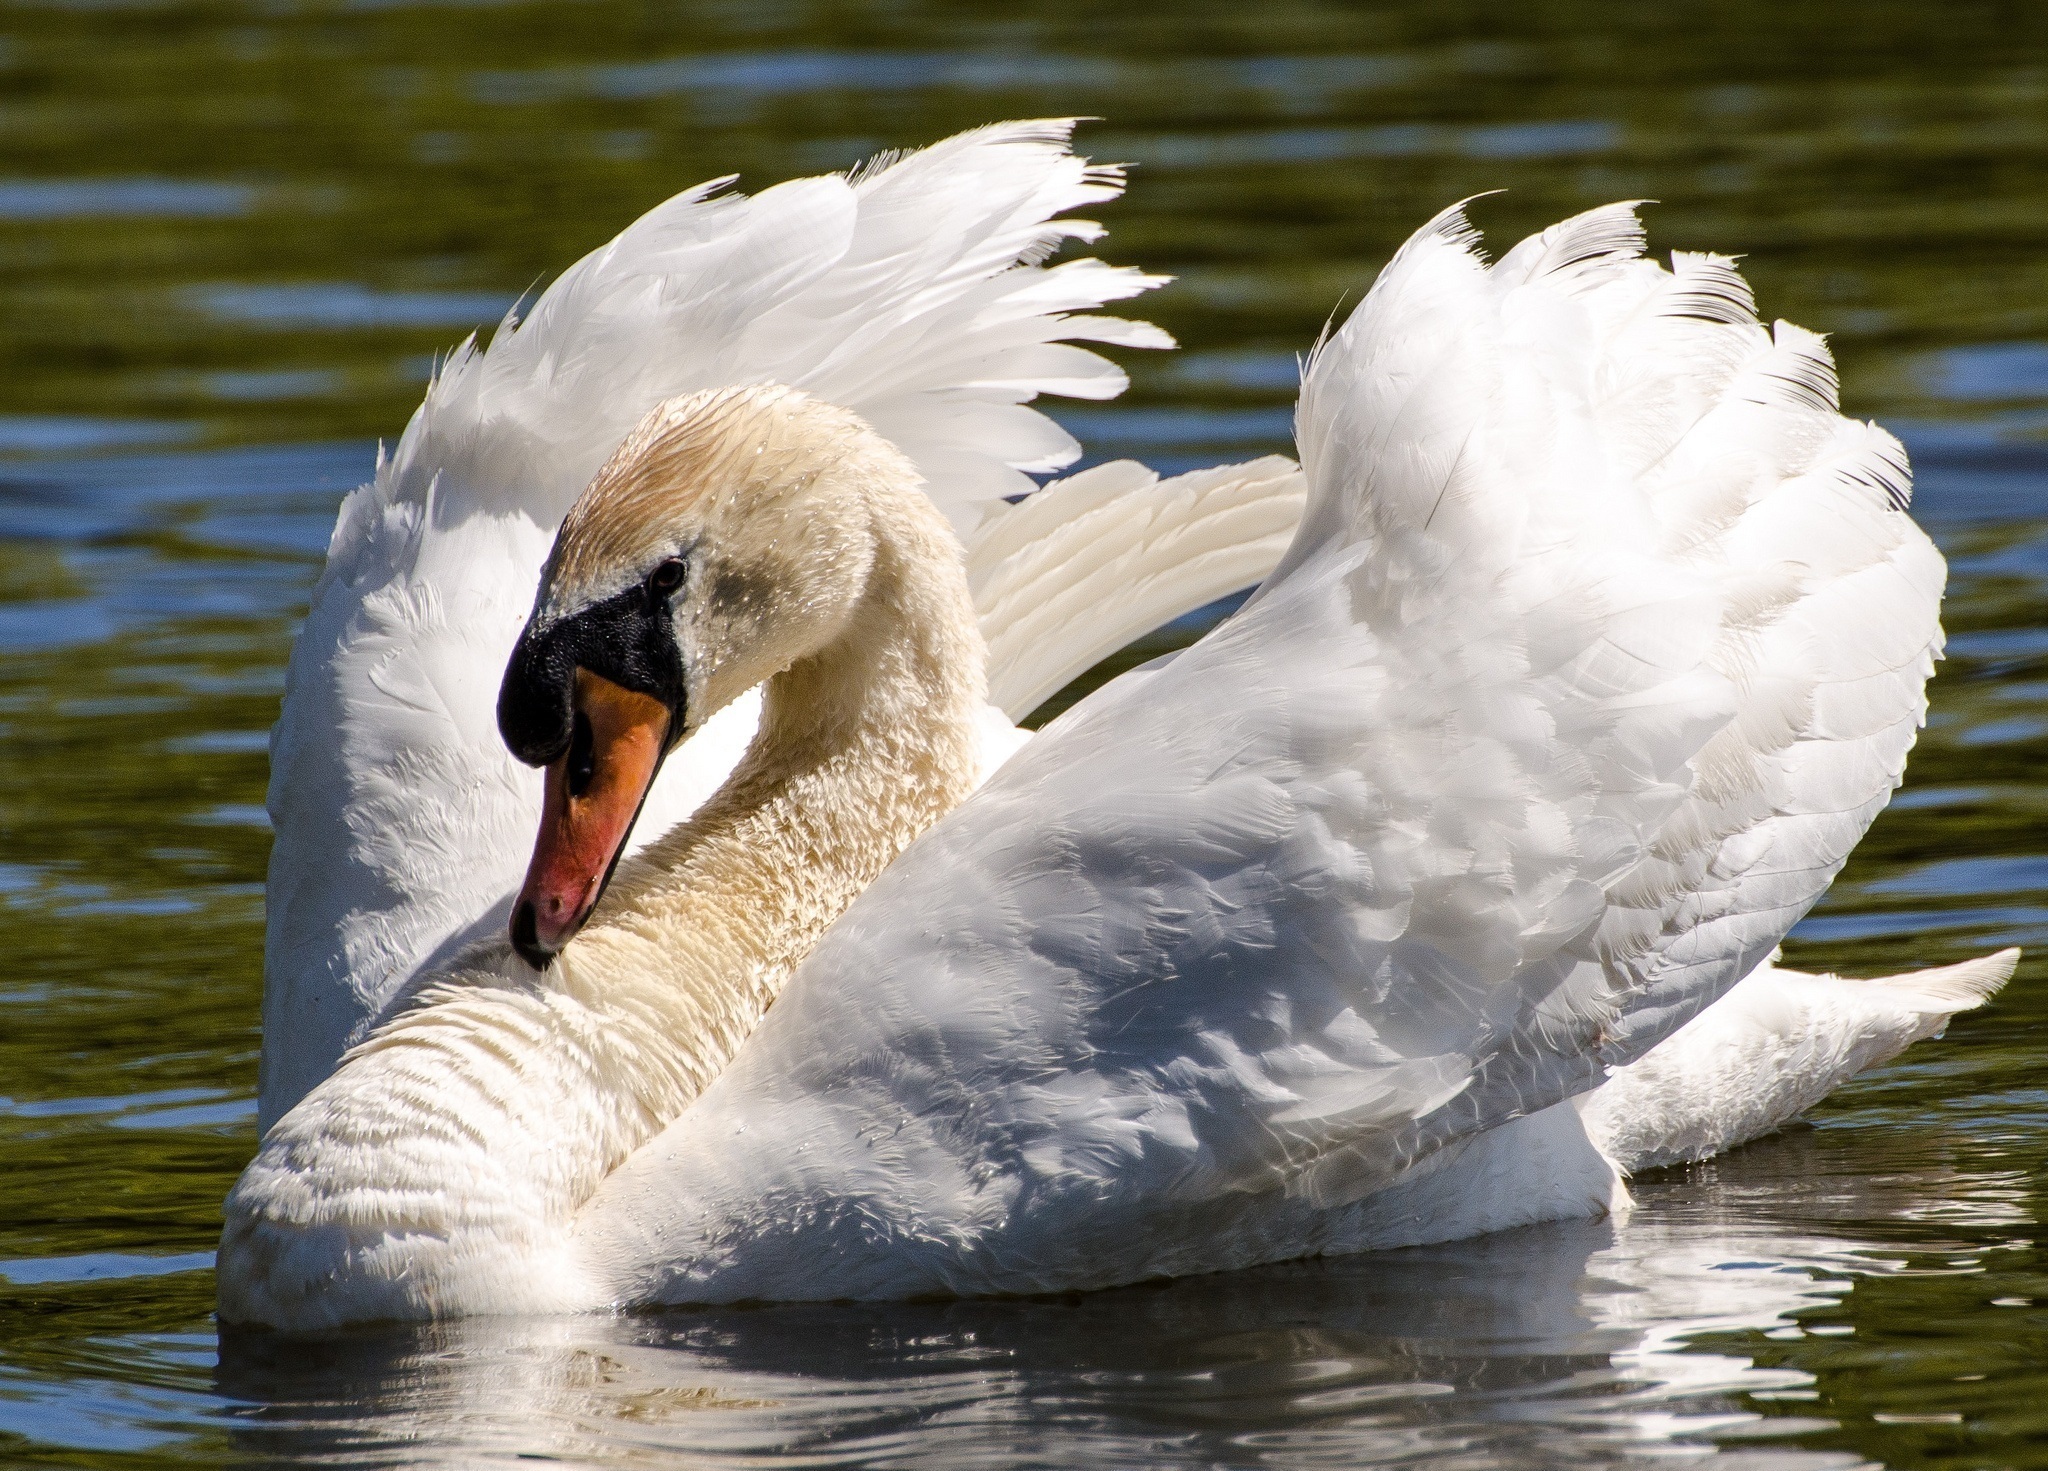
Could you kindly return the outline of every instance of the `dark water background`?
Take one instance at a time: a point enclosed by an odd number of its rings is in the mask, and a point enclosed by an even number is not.
[[[1092,114],[1085,149],[1138,164],[1107,253],[1181,278],[1144,304],[1187,351],[1137,362],[1126,401],[1062,414],[1097,456],[1132,453],[1170,470],[1284,447],[1294,354],[1411,228],[1452,198],[1507,187],[1477,212],[1497,241],[1613,197],[1652,197],[1655,244],[1742,252],[1767,310],[1834,334],[1851,411],[1883,417],[1915,453],[1919,514],[1951,556],[1950,652],[1907,786],[1789,949],[1798,963],[1867,973],[2048,937],[2048,5],[1885,0],[1175,4],[659,3],[9,3],[0,31],[0,1465],[114,1467],[299,1461],[466,1466],[540,1455],[574,1464],[1552,1466],[1718,1455],[1747,1465],[2048,1466],[2048,1256],[2041,1244],[2048,988],[2032,958],[1998,1004],[1834,1097],[1805,1124],[1704,1167],[1643,1177],[1632,1219],[1059,1301],[757,1311],[361,1336],[311,1350],[217,1338],[210,1316],[217,1202],[254,1144],[265,754],[286,652],[338,500],[416,403],[432,355],[678,187],[733,170],[757,186],[1007,115]]]

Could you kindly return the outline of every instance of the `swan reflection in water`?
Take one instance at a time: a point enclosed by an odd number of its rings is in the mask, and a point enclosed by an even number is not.
[[[484,1319],[295,1342],[258,1331],[223,1332],[219,1390],[243,1404],[236,1437],[264,1460],[442,1467],[537,1456],[575,1465],[693,1462],[1011,1464],[1384,1463],[1418,1458],[1496,1467],[1708,1444],[1719,1435],[1792,1434],[1827,1424],[1796,1403],[1768,1422],[1739,1396],[1803,1391],[1810,1376],[1692,1344],[1706,1334],[1787,1330],[1795,1313],[1836,1303],[1858,1278],[1898,1269],[1900,1250],[1856,1232],[1852,1222],[1911,1222],[1940,1200],[1971,1211],[1974,1228],[2019,1221],[1998,1176],[1892,1160],[1848,1130],[1794,1129],[1699,1170],[1648,1177],[1628,1220],[1554,1223],[1438,1247],[1305,1262],[1061,1298],[715,1309],[618,1318]],[[1854,1459],[1779,1442],[1764,1454],[1768,1464],[1827,1465]]]

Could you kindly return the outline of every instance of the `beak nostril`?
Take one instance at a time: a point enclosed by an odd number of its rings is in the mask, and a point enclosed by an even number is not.
[[[547,970],[553,958],[553,953],[538,942],[536,908],[530,900],[524,900],[515,907],[510,926],[510,938],[514,948],[526,962],[538,970]]]

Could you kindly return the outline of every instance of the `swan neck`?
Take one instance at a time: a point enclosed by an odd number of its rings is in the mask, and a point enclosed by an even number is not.
[[[759,734],[735,773],[697,815],[625,865],[593,921],[539,977],[505,949],[478,956],[380,1029],[277,1124],[229,1199],[221,1259],[223,1313],[239,1319],[298,1323],[320,1315],[413,1317],[505,1308],[507,1281],[547,1286],[518,1310],[553,1311],[584,1300],[570,1223],[615,1167],[682,1112],[725,1066],[822,932],[908,843],[971,790],[978,776],[984,652],[956,540],[929,500],[913,485],[874,495],[875,559],[860,602],[837,639],[769,681]],[[328,1245],[308,1253],[308,1230]]]
[[[607,1047],[632,1060],[611,1070],[605,1086],[629,1094],[639,1125],[622,1131],[613,1148],[629,1150],[674,1117],[721,1071],[826,929],[910,842],[971,792],[979,776],[985,655],[957,539],[915,483],[870,491],[875,552],[863,594],[837,638],[767,681],[758,735],[734,773],[697,814],[624,866],[590,927],[557,958],[555,983],[568,998],[602,1016]]]
[[[597,916],[597,931],[651,917],[687,950],[690,929],[732,921],[749,967],[768,966],[755,982],[774,989],[850,900],[916,835],[971,791],[979,770],[979,716],[986,701],[985,654],[955,537],[921,491],[906,487],[874,498],[875,557],[863,596],[838,638],[766,681],[758,735],[732,776],[693,820],[656,842],[626,868]],[[732,981],[739,956],[727,954],[713,968]]]

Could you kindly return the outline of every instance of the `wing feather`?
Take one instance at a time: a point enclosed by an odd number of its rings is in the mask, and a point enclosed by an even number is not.
[[[1294,462],[1275,456],[1239,465],[1213,467],[1164,480],[1134,461],[1109,462],[1050,485],[1017,505],[990,515],[968,541],[968,571],[990,656],[991,701],[1017,719],[1101,660],[1186,612],[1258,584],[1277,562],[1298,522],[1304,489]]]

